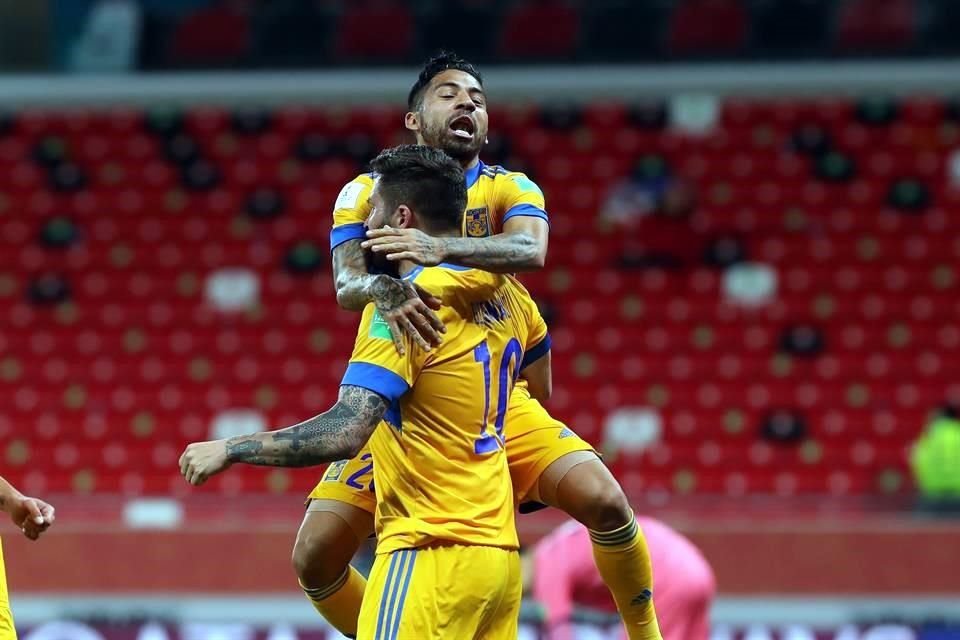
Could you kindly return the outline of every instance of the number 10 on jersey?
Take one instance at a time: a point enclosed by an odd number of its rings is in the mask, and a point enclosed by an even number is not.
[[[503,430],[508,400],[514,384],[519,374],[523,355],[522,347],[516,338],[511,338],[504,349],[498,367],[498,394],[493,433],[490,429],[490,421],[491,353],[485,340],[474,348],[475,360],[482,364],[484,380],[484,410],[479,437],[475,442],[475,454],[486,454],[504,446]]]

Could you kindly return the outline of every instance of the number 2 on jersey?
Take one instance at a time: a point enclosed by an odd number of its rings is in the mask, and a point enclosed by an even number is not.
[[[484,385],[484,408],[480,436],[475,442],[475,453],[480,454],[489,453],[504,445],[503,430],[508,400],[514,383],[519,375],[523,352],[521,345],[516,338],[512,338],[504,349],[498,369],[498,395],[493,434],[489,432],[490,391],[491,383],[491,355],[486,341],[482,342],[474,348],[475,360],[483,365]]]

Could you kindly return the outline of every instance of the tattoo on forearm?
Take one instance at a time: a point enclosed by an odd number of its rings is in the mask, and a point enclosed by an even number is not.
[[[395,310],[408,300],[419,297],[414,288],[403,280],[382,274],[369,274],[366,270],[366,262],[359,240],[351,240],[337,247],[334,252],[334,271],[336,278],[337,301],[340,307],[348,310],[361,311],[369,302],[374,302],[382,314]]]
[[[367,441],[386,411],[388,405],[386,399],[376,393],[359,387],[342,386],[337,404],[326,412],[283,430],[233,438],[227,441],[227,456],[230,461],[265,466],[298,467],[309,466],[351,457]]]
[[[241,440],[235,443],[232,439],[228,440],[227,449],[228,458],[233,459],[240,459],[246,456],[254,456],[260,453],[263,447],[262,443],[256,440]]]
[[[485,238],[444,238],[445,254],[451,256],[451,261],[461,265],[496,272],[507,273],[528,268],[532,265],[539,252],[538,244],[534,238],[524,233],[511,233]]]
[[[338,246],[333,253],[333,266],[338,305],[343,309],[355,311],[362,311],[365,306],[373,300],[369,289],[375,277],[366,272],[366,262],[359,240],[350,240]]]

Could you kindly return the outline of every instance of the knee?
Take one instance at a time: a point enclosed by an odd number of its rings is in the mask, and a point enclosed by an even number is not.
[[[595,458],[589,461],[576,464],[564,473],[555,486],[554,495],[549,495],[549,491],[544,491],[541,481],[541,495],[549,505],[559,508],[588,528],[597,531],[608,531],[622,527],[630,523],[633,515],[629,502],[618,482],[602,461]],[[551,474],[551,467],[544,473]]]
[[[318,559],[322,557],[322,553],[317,553],[314,539],[310,536],[301,533],[297,537],[293,550],[291,559],[294,570],[299,579],[306,586],[313,586],[308,583],[309,575],[315,564],[314,559]]]
[[[347,568],[351,554],[341,553],[329,537],[317,532],[301,531],[298,535],[294,546],[291,559],[293,568],[301,583],[307,588],[318,588],[323,587],[340,577]]]
[[[582,507],[578,516],[573,514],[580,522],[588,528],[597,531],[610,531],[624,526],[632,520],[633,514],[627,498],[619,484],[611,476],[607,481],[596,484],[590,495],[585,495],[580,503]]]

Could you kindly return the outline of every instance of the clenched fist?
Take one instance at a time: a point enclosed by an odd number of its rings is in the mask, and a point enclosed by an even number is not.
[[[200,485],[213,476],[227,469],[231,464],[227,457],[226,440],[216,440],[212,441],[193,443],[188,445],[179,460],[180,471],[190,485]]]
[[[54,521],[55,513],[54,507],[42,500],[26,496],[18,495],[10,499],[10,504],[5,507],[15,525],[19,527],[27,538],[31,540],[37,540],[41,534],[47,530]]]

